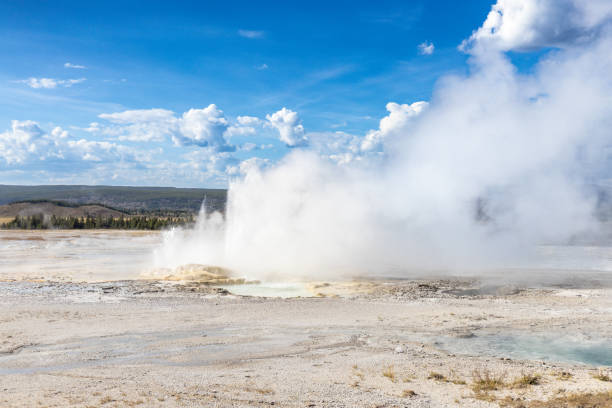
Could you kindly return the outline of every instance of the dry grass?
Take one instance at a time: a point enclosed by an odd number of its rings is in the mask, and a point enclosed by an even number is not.
[[[141,399],[139,399],[134,401],[126,400],[122,401],[123,405],[128,407],[132,407],[144,404],[144,401]]]
[[[14,217],[0,217],[0,224],[8,223],[14,220],[16,218]]]
[[[459,385],[466,385],[466,381],[458,377],[454,370],[450,370],[448,377],[448,381],[454,384]]]
[[[383,369],[382,375],[385,377],[389,378],[392,382],[396,382],[396,373],[395,373],[393,365],[390,365]]]
[[[554,398],[547,401],[529,401],[517,400],[507,397],[499,402],[500,407],[507,408],[612,408],[612,391],[600,393],[570,394]]]
[[[402,380],[405,384],[406,383],[410,382],[415,379],[416,379],[416,376],[408,374],[402,378]]]
[[[455,372],[451,370],[448,376],[446,376],[440,373],[436,372],[430,372],[427,378],[428,379],[437,381],[446,382],[458,385],[466,385],[466,381],[463,380],[457,376]]]
[[[269,388],[255,388],[254,391],[259,394],[264,395],[270,395],[275,394],[274,390],[273,390]]]
[[[270,388],[262,388],[250,386],[245,386],[244,391],[252,393],[256,393],[262,395],[271,395],[275,394],[275,391]]]
[[[537,374],[523,374],[512,382],[511,386],[515,388],[526,388],[530,386],[537,385],[541,384],[541,375]]]
[[[364,381],[365,375],[362,371],[361,372],[357,365],[353,365],[352,368],[353,370],[352,375],[358,378],[358,379],[352,382],[351,385],[354,389],[355,388],[359,387],[360,383],[360,381]]]
[[[593,378],[597,379],[601,381],[608,382],[612,382],[612,377],[606,373],[600,370],[598,373],[593,375]]]
[[[447,381],[447,378],[442,374],[435,372],[430,372],[427,378],[428,379],[430,379],[438,381]]]
[[[566,381],[572,378],[573,376],[573,374],[569,372],[563,371],[557,373],[556,374],[555,372],[554,377],[559,380]]]
[[[418,394],[412,390],[407,389],[403,391],[401,395],[403,398],[407,398],[416,396]]]
[[[487,370],[482,371],[478,370],[474,370],[472,377],[473,376],[472,390],[477,394],[490,391],[494,391],[498,390],[502,388],[506,385],[505,382],[506,372],[496,375]]]

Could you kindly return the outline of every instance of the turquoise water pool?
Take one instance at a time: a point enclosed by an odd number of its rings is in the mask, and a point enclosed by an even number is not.
[[[519,359],[581,363],[596,366],[612,366],[612,339],[580,339],[575,337],[560,335],[535,335],[523,333],[489,333],[466,338],[446,337],[437,340],[436,344],[442,348],[457,354],[482,354]]]

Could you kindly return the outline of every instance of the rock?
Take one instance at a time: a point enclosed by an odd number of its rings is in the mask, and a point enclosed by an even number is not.
[[[466,330],[464,331],[458,332],[456,335],[457,338],[467,339],[476,337],[476,335],[472,332],[468,330]]]

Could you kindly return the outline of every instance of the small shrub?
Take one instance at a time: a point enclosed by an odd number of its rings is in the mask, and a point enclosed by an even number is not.
[[[505,373],[500,374],[496,376],[487,370],[483,371],[475,370],[473,373],[473,379],[472,390],[477,393],[499,390],[501,388],[505,386]]]
[[[513,383],[511,384],[516,388],[525,388],[531,386],[540,384],[541,376],[538,374],[522,374],[519,378],[515,379]]]
[[[562,372],[558,372],[555,376],[558,380],[561,380],[565,381],[570,379],[573,377],[572,373],[564,371],[560,371]]]
[[[413,397],[417,395],[417,393],[412,390],[407,390],[409,389],[402,391],[402,397],[406,398],[411,397]]]
[[[612,382],[612,377],[611,377],[606,373],[600,370],[597,374],[593,375],[593,378],[597,379],[601,381],[608,382]]]
[[[438,381],[447,381],[446,377],[442,374],[435,372],[430,372],[427,378],[428,379],[430,379]]]
[[[454,384],[459,385],[466,385],[466,381],[465,381],[458,377],[454,370],[450,370],[448,381]]]
[[[396,375],[394,369],[392,365],[390,365],[384,369],[382,373],[383,376],[388,378],[393,382],[397,381],[396,380]]]

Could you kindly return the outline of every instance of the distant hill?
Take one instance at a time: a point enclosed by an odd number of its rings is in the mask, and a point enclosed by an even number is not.
[[[59,185],[24,186],[9,185],[0,185],[0,205],[23,201],[59,201],[74,205],[97,204],[132,213],[173,212],[197,213],[205,199],[207,211],[224,211],[228,191],[223,189],[176,188],[170,187],[134,187],[112,186]]]
[[[105,218],[126,216],[125,212],[113,209],[100,205],[95,205],[69,206],[58,203],[47,201],[41,202],[23,202],[0,205],[0,218],[29,217],[41,214],[59,217],[101,217]]]

